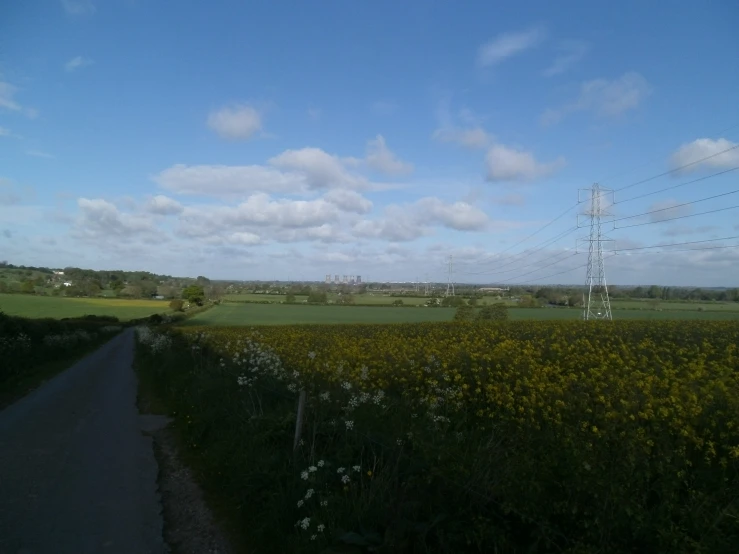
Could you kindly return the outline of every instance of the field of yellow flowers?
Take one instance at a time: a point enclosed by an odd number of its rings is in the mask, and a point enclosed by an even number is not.
[[[739,539],[739,326],[734,322],[629,322],[598,324],[578,322],[436,323],[432,324],[201,328],[143,333],[138,366],[174,414],[180,430],[203,469],[207,486],[231,508],[234,524],[263,549],[310,552],[732,552]],[[306,399],[297,450],[293,451],[297,405],[302,390]]]

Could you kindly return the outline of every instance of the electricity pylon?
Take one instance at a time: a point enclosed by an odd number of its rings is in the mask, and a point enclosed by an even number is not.
[[[612,194],[612,189],[605,189],[596,183],[589,189],[580,189],[590,191],[590,208],[583,215],[588,216],[590,221],[590,231],[589,238],[581,240],[588,241],[588,257],[586,277],[587,296],[584,300],[583,320],[612,320],[612,314],[606,280],[603,253],[603,243],[611,240],[604,236],[602,231],[603,219],[612,215],[606,211],[605,195]]]
[[[455,296],[453,278],[453,258],[450,254],[448,265],[448,281],[447,288],[445,296]]]

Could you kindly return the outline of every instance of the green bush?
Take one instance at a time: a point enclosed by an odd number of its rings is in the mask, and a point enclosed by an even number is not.
[[[479,311],[476,318],[480,320],[503,321],[508,320],[508,307],[503,303],[495,303],[495,304],[483,306]]]

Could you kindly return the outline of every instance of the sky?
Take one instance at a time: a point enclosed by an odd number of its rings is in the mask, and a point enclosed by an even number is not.
[[[361,275],[364,281],[448,281],[450,255],[454,282],[517,284],[586,283],[593,183],[613,190],[600,192],[605,271],[608,283],[686,286],[739,286],[739,237],[739,127],[738,3],[732,1],[686,2],[507,2],[426,0],[354,2],[344,0],[288,1],[41,0],[0,4],[0,258],[15,264],[147,271],[178,276],[205,275],[214,279],[323,280],[325,275]]]

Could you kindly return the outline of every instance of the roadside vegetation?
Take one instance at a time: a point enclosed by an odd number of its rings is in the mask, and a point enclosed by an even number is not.
[[[137,363],[139,373],[175,421],[175,429],[210,496],[250,552],[391,553],[529,552],[606,553],[626,552],[729,553],[739,541],[739,327],[737,322],[460,322],[393,325],[309,326],[159,329],[140,328]]]
[[[96,348],[122,330],[116,318],[92,316],[76,319],[59,320],[49,319],[29,319],[10,316],[0,312],[0,394],[0,409],[8,404],[32,390],[44,380],[67,368],[75,361]]]

